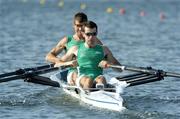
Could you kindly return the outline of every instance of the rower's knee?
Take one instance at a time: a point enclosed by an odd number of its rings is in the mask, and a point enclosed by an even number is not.
[[[95,80],[96,83],[99,84],[106,84],[106,80],[104,76],[98,76]]]
[[[83,77],[82,79],[81,77],[80,83],[83,88],[91,88],[93,84],[93,80],[92,80],[88,77]]]

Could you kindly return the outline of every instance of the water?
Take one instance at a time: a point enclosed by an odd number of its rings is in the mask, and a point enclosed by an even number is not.
[[[90,1],[76,0],[78,1],[70,0],[65,1],[63,8],[57,6],[59,0],[47,0],[44,5],[36,0],[0,0],[0,73],[11,71],[19,68],[30,67],[46,64],[45,56],[54,45],[65,35],[73,33],[72,28],[72,22],[73,16],[76,12],[81,11],[85,12],[89,17],[90,20],[94,20],[98,24],[99,32],[98,37],[103,40],[101,41],[110,48],[114,55],[123,64],[137,66],[151,66],[158,69],[162,69],[166,71],[171,71],[180,72],[180,44],[180,36],[179,34],[180,30],[179,26],[180,22],[180,2],[176,0],[169,1],[165,0],[155,1],[157,0],[124,0],[116,0],[112,1],[108,0]],[[26,83],[21,80],[17,80],[0,84],[0,119],[27,119],[36,118],[40,119],[49,118],[53,118],[80,119],[78,118],[88,119],[92,118],[97,119],[101,118],[108,119],[166,119],[180,119],[180,94],[179,87],[180,83],[178,78],[165,78],[165,80],[144,85],[126,88],[122,96],[125,102],[124,105],[127,109],[122,112],[115,112],[94,108],[68,96],[59,89],[40,85]],[[111,70],[106,70],[106,76],[117,76],[120,74]],[[119,8],[126,8],[126,14],[122,15],[119,14]],[[110,14],[106,13],[106,8],[112,7],[114,12]],[[163,11],[167,17],[161,21],[159,15]],[[83,10],[80,9],[80,3],[86,3],[87,8]],[[144,10],[147,14],[143,17],[139,16],[140,10]]]

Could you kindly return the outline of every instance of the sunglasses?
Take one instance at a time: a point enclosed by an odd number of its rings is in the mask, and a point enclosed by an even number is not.
[[[83,27],[83,24],[73,24],[77,27]]]
[[[96,36],[97,34],[97,32],[90,32],[88,33],[84,33],[88,36]]]

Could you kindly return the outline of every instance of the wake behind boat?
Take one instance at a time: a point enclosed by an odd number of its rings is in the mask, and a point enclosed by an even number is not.
[[[103,88],[98,88],[82,89],[81,87],[75,86],[71,86],[67,84],[67,81],[65,76],[62,76],[67,72],[60,72],[62,73],[57,73],[53,75],[50,78],[54,81],[58,81],[62,88],[65,92],[66,93],[78,99],[79,99],[85,103],[93,106],[110,110],[119,111],[121,111],[126,108],[124,107],[123,106],[123,101],[122,96],[121,98],[119,91],[115,88],[116,87],[111,85],[111,87]]]

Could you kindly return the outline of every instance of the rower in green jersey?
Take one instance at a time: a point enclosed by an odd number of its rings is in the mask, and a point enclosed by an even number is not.
[[[79,76],[77,80],[76,79],[76,84],[77,86],[81,86],[83,88],[91,88],[95,82],[95,84],[106,84],[106,80],[104,76],[103,75],[103,69],[101,68],[107,68],[108,64],[113,64],[120,65],[120,63],[114,57],[109,49],[105,46],[98,45],[95,39],[97,38],[97,26],[94,22],[90,21],[89,21],[84,24],[84,34],[85,43],[79,45],[81,46],[77,47],[79,46],[75,46],[71,47],[65,55],[61,57],[61,63],[55,65],[56,67],[61,66],[72,65],[76,65],[76,61],[73,60],[69,61],[70,58],[75,55],[77,57],[77,61],[79,66]],[[104,59],[105,55],[107,57]]]
[[[104,54],[102,46],[98,45],[94,46],[96,47],[90,48],[85,47],[85,44],[81,44],[78,48],[77,59],[78,65],[79,63],[79,75],[85,75],[89,77],[94,80],[97,76],[102,75],[103,71],[101,67],[98,67],[99,62],[103,60],[104,58]]]
[[[73,22],[74,35],[70,36],[66,36],[60,40],[58,44],[54,47],[52,49],[46,56],[46,60],[55,64],[57,64],[61,63],[60,58],[59,59],[58,55],[61,54],[64,49],[69,50],[72,46],[76,46],[77,44],[77,46],[83,42],[82,38],[83,39],[84,39],[83,34],[83,25],[87,20],[87,15],[81,12],[77,12],[79,13],[75,14]],[[73,85],[75,84],[75,80],[77,76],[77,74],[76,70],[74,70],[70,69],[72,70],[68,71],[72,73],[68,73],[68,82],[69,84]],[[99,41],[101,40],[96,39],[96,42],[99,44],[103,44]],[[72,59],[71,57],[70,59]]]

